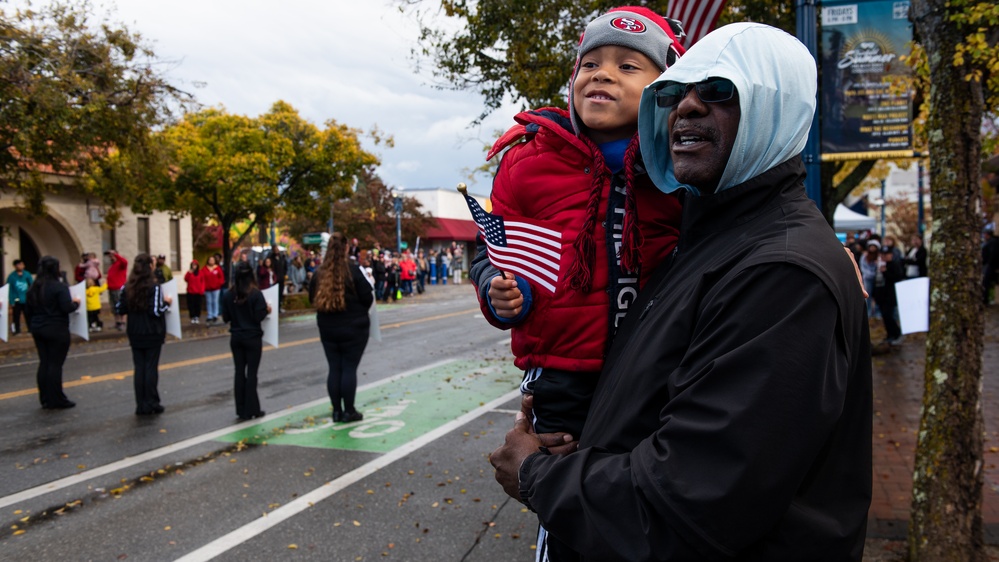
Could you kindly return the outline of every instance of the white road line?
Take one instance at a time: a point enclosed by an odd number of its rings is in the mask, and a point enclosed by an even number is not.
[[[200,435],[169,445],[98,467],[83,472],[0,498],[0,509],[37,497],[160,457],[215,439],[244,428],[253,426],[243,423],[239,423],[224,428]],[[432,369],[462,358],[453,358],[438,361],[403,372],[388,378],[361,386],[358,390],[362,391],[390,383],[427,369]],[[263,423],[330,401],[327,397],[289,408],[266,416],[257,420],[256,423]]]
[[[326,483],[294,500],[178,559],[177,562],[199,562],[211,560],[218,556],[300,513],[366,477],[414,452],[505,403],[518,397],[521,392],[517,389],[459,417],[351,471],[336,479]]]

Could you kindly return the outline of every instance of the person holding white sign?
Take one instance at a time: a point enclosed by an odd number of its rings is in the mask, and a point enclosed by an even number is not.
[[[75,403],[69,400],[63,392],[62,383],[62,369],[70,347],[69,314],[79,309],[80,299],[71,297],[68,288],[61,280],[58,260],[51,256],[43,256],[39,262],[37,278],[27,293],[27,309],[31,332],[37,348],[39,359],[37,374],[37,382],[41,406],[45,409],[66,409],[74,407]]]
[[[252,268],[249,263],[239,261],[234,268],[231,287],[222,298],[221,315],[223,321],[230,324],[230,347],[232,351],[235,368],[234,391],[237,417],[243,421],[264,416],[265,412],[261,410],[257,389],[257,374],[262,355],[262,343],[263,331],[261,323],[271,311],[271,307],[265,300],[257,285]]]
[[[354,402],[356,394],[358,366],[369,338],[370,323],[368,311],[373,302],[373,292],[358,264],[348,261],[347,241],[342,233],[335,233],[331,236],[325,259],[309,285],[309,295],[317,310],[317,322],[322,343],[329,367],[327,386],[333,408],[333,422],[353,422],[363,420],[363,415],[356,411]]]
[[[136,402],[136,415],[143,416],[163,413],[165,409],[161,404],[158,392],[158,365],[166,334],[166,326],[165,315],[172,301],[172,297],[163,294],[154,273],[155,263],[149,254],[142,253],[135,257],[132,269],[123,290],[116,313],[128,317],[126,329],[132,353],[134,369],[134,387]]]

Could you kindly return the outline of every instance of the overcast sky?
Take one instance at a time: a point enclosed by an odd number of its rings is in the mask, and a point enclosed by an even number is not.
[[[441,91],[430,87],[428,78],[417,76],[409,52],[415,45],[418,29],[411,17],[403,14],[388,0],[171,0],[116,0],[116,5],[97,2],[98,10],[112,12],[112,19],[143,35],[160,59],[178,62],[166,72],[172,82],[193,93],[205,105],[224,105],[228,112],[256,116],[267,111],[274,101],[282,99],[292,104],[305,118],[320,126],[328,119],[366,131],[375,126],[395,139],[394,149],[365,142],[365,147],[380,156],[379,175],[387,184],[406,188],[435,187],[451,188],[484,160],[483,143],[490,143],[496,129],[506,129],[513,121],[514,107],[495,112],[481,127],[468,127],[483,109],[482,97],[472,93]],[[488,195],[491,180],[481,177],[471,190]]]

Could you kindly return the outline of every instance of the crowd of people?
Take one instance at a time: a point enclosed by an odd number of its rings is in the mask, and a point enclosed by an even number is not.
[[[899,321],[895,286],[900,281],[928,276],[928,262],[927,251],[923,244],[923,236],[916,234],[911,236],[908,248],[904,249],[899,246],[894,236],[888,235],[882,237],[876,233],[867,231],[856,234],[848,234],[844,245],[852,252],[860,270],[865,290],[869,296],[866,301],[868,317],[882,320],[886,334],[884,343],[892,346],[902,344],[904,340]]]
[[[381,300],[397,299],[423,293],[435,269],[421,248],[414,257],[408,250],[396,256],[379,250],[361,251],[355,238],[349,247],[342,234],[333,234],[324,259],[315,251],[304,251],[289,260],[277,245],[258,256],[249,251],[236,252],[227,284],[221,254],[208,255],[204,267],[193,259],[185,273],[187,310],[192,324],[200,324],[204,312],[206,325],[228,324],[234,365],[234,393],[237,418],[246,420],[264,416],[257,393],[257,375],[262,355],[262,322],[272,311],[272,303],[265,302],[262,291],[276,285],[279,299],[274,305],[280,311],[285,292],[306,293],[317,310],[317,321],[329,366],[327,383],[335,421],[354,422],[364,418],[355,408],[356,372],[371,330],[368,315],[377,294]],[[72,273],[74,281],[85,284],[85,298],[72,298],[58,259],[47,255],[40,260],[37,275],[30,274],[22,260],[15,260],[7,282],[10,286],[11,336],[30,331],[40,356],[36,380],[43,409],[67,409],[76,405],[62,391],[63,368],[70,346],[70,315],[83,306],[91,333],[103,331],[102,295],[106,292],[117,330],[125,332],[132,353],[137,416],[159,415],[165,411],[158,392],[158,368],[166,334],[166,316],[173,300],[160,286],[175,277],[164,255],[140,254],[130,261],[114,249],[105,252],[106,271],[95,253],[84,253]],[[461,251],[441,250],[447,261],[460,260]]]

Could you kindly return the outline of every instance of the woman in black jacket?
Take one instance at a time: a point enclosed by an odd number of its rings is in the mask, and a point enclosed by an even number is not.
[[[354,403],[357,384],[357,369],[368,340],[370,325],[368,310],[373,301],[372,288],[356,263],[348,261],[346,238],[340,233],[334,233],[330,239],[328,251],[323,263],[310,284],[309,295],[317,310],[317,322],[322,343],[329,367],[327,386],[333,408],[333,422],[351,422],[363,419],[363,415],[356,411]]]
[[[132,352],[134,371],[134,386],[136,402],[136,415],[143,416],[164,413],[164,408],[160,403],[158,392],[158,364],[166,333],[165,315],[171,304],[171,297],[163,295],[154,273],[155,263],[150,255],[142,253],[135,258],[129,277],[124,287],[115,313],[127,316],[127,333]]]
[[[235,266],[230,290],[226,292],[222,300],[221,312],[223,321],[230,324],[230,345],[235,365],[234,395],[237,415],[241,421],[264,416],[265,412],[261,410],[257,390],[257,374],[262,354],[262,335],[261,323],[271,311],[271,307],[265,300],[255,281],[252,268],[248,263],[240,262]]]
[[[61,281],[58,260],[50,256],[45,256],[40,259],[38,273],[34,283],[27,292],[26,300],[30,329],[38,351],[39,364],[36,376],[41,405],[45,409],[63,409],[72,408],[76,404],[67,398],[62,389],[62,369],[70,347],[69,314],[77,310],[80,303],[80,298],[71,298],[68,287]]]

